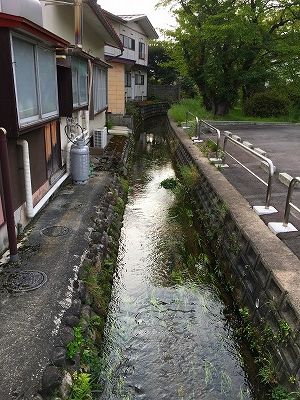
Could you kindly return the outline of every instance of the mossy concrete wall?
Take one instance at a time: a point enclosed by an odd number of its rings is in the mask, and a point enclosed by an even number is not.
[[[196,191],[199,202],[208,216],[207,220],[210,228],[217,233],[219,255],[227,275],[233,283],[235,298],[241,308],[245,306],[249,308],[252,320],[259,325],[267,324],[276,332],[281,321],[288,323],[293,333],[286,342],[278,345],[270,343],[270,351],[273,355],[281,382],[287,383],[292,375],[298,384],[300,380],[300,291],[299,283],[300,273],[300,261],[268,228],[252,209],[250,205],[243,197],[208,160],[192,142],[184,130],[176,126],[175,122],[169,121],[169,131],[167,135],[171,151],[178,164],[193,165],[199,170],[200,183],[197,187]],[[220,211],[225,204],[227,209],[226,217],[223,221],[220,216]]]

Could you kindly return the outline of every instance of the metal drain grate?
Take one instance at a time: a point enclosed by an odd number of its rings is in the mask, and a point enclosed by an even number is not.
[[[62,226],[50,226],[41,230],[41,233],[44,235],[52,237],[56,237],[65,236],[69,234],[70,233],[70,229],[68,227]]]
[[[9,275],[6,282],[6,286],[7,290],[15,292],[25,292],[34,290],[39,288],[44,285],[47,281],[47,276],[44,272],[28,270],[29,271],[16,272]]]

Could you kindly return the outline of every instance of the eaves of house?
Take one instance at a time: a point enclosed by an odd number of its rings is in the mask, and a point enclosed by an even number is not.
[[[29,34],[39,38],[44,41],[47,42],[53,46],[61,48],[67,48],[70,44],[69,42],[56,35],[33,22],[30,21],[23,17],[6,14],[0,12],[0,28],[8,28],[23,31]]]

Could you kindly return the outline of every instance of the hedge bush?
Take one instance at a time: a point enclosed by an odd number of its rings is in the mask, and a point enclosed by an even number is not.
[[[244,111],[246,115],[257,117],[274,117],[288,114],[291,103],[290,99],[286,96],[277,92],[267,91],[258,93],[247,99],[244,105]]]

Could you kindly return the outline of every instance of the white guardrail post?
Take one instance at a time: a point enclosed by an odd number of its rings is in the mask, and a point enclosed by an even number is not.
[[[287,232],[293,232],[297,231],[297,229],[293,224],[289,223],[289,218],[290,214],[291,206],[298,212],[300,213],[300,209],[293,204],[291,202],[292,195],[295,187],[295,185],[300,183],[300,177],[296,177],[291,180],[289,186],[286,201],[285,211],[284,215],[284,219],[283,222],[272,222],[268,223],[268,226],[275,234]]]

